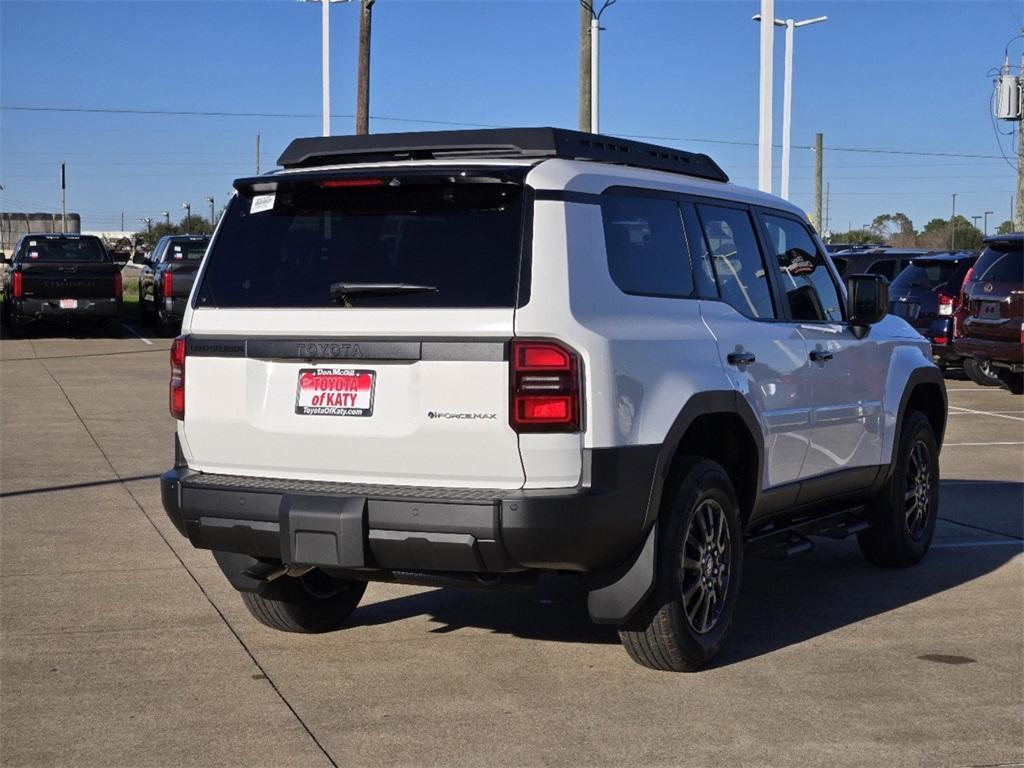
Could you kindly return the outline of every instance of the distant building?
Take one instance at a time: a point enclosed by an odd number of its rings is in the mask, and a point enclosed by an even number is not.
[[[63,232],[61,213],[6,213],[0,213],[0,249],[5,254],[11,253],[21,236],[31,233]],[[78,213],[67,213],[66,218],[66,232],[71,233],[81,233],[81,219]]]

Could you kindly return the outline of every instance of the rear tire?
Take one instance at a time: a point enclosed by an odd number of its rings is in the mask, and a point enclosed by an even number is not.
[[[263,593],[241,592],[245,606],[256,620],[269,627],[280,631],[298,633],[322,633],[340,629],[347,621],[358,605],[366,589],[366,582],[333,579],[320,571],[313,570],[298,578],[283,576],[267,585]]]
[[[106,334],[112,338],[121,338],[123,334],[123,325],[121,317],[109,319],[106,323]]]
[[[176,336],[181,326],[173,320],[167,317],[162,310],[157,310],[156,315],[156,327],[157,335],[164,338]]]
[[[684,457],[673,471],[678,483],[678,490],[662,510],[658,520],[655,583],[652,591],[631,619],[619,629],[621,642],[632,659],[643,666],[662,671],[695,671],[701,669],[718,653],[730,630],[742,578],[744,541],[738,503],[730,478],[718,463],[696,457]]]
[[[907,411],[902,429],[891,478],[867,515],[872,526],[858,535],[858,543],[865,558],[874,564],[892,567],[907,567],[921,560],[929,548],[936,524],[939,499],[939,454],[934,432],[926,416],[919,411]]]
[[[1001,384],[1013,394],[1018,395],[1024,394],[1024,373],[1017,373],[1007,370],[999,370],[997,375],[1000,380]]]
[[[966,373],[969,378],[976,383],[982,386],[1000,386],[1000,381],[990,363],[986,362],[982,363],[970,357],[966,357],[963,361],[963,366]]]

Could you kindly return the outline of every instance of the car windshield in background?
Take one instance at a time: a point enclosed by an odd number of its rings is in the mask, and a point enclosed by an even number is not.
[[[200,261],[204,255],[208,245],[208,241],[198,241],[172,242],[168,248],[163,261],[171,263],[178,261],[187,261],[191,262]]]
[[[998,243],[984,250],[977,263],[973,275],[973,280],[985,282],[1015,283],[1019,286],[1024,283],[1024,253],[1019,244],[1014,245],[1003,245]]]
[[[958,268],[958,264],[952,261],[924,260],[914,260],[896,277],[892,284],[891,288],[895,290],[914,288],[924,288],[933,289],[947,282]]]
[[[434,183],[393,179],[386,183],[373,179],[357,186],[350,180],[281,182],[277,194],[249,196],[241,194],[231,203],[211,253],[197,298],[199,306],[238,307],[513,307],[516,303],[522,226],[521,186],[495,182]],[[331,290],[335,285],[373,287],[377,290]],[[382,290],[382,286],[426,287],[431,290]]]
[[[93,238],[41,238],[35,239],[29,238],[22,249],[22,260],[27,263],[38,261],[85,262],[108,261],[107,255],[97,240]]]

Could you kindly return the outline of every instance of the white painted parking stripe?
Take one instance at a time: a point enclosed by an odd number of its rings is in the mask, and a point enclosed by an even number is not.
[[[1007,446],[1024,445],[1024,442],[1020,441],[1009,441],[1005,442],[973,442],[951,443],[944,443],[942,447],[961,446]]]
[[[996,418],[1000,418],[1014,420],[1024,422],[1024,417],[1008,415],[998,413],[975,410],[954,406],[949,406],[949,410],[950,410],[979,415],[991,416]]]
[[[985,541],[976,541],[956,542],[934,543],[931,545],[931,549],[956,548],[984,547],[997,546],[1011,546],[1024,549],[1024,541],[1018,540],[987,540]]]
[[[152,341],[142,336],[135,331],[129,326],[125,325],[124,329],[148,346],[153,344]]]

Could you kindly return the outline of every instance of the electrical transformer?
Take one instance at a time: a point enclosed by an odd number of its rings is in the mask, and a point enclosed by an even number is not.
[[[1001,120],[1020,120],[1022,116],[1021,111],[1021,78],[1003,72],[996,81],[996,94],[995,117]]]

